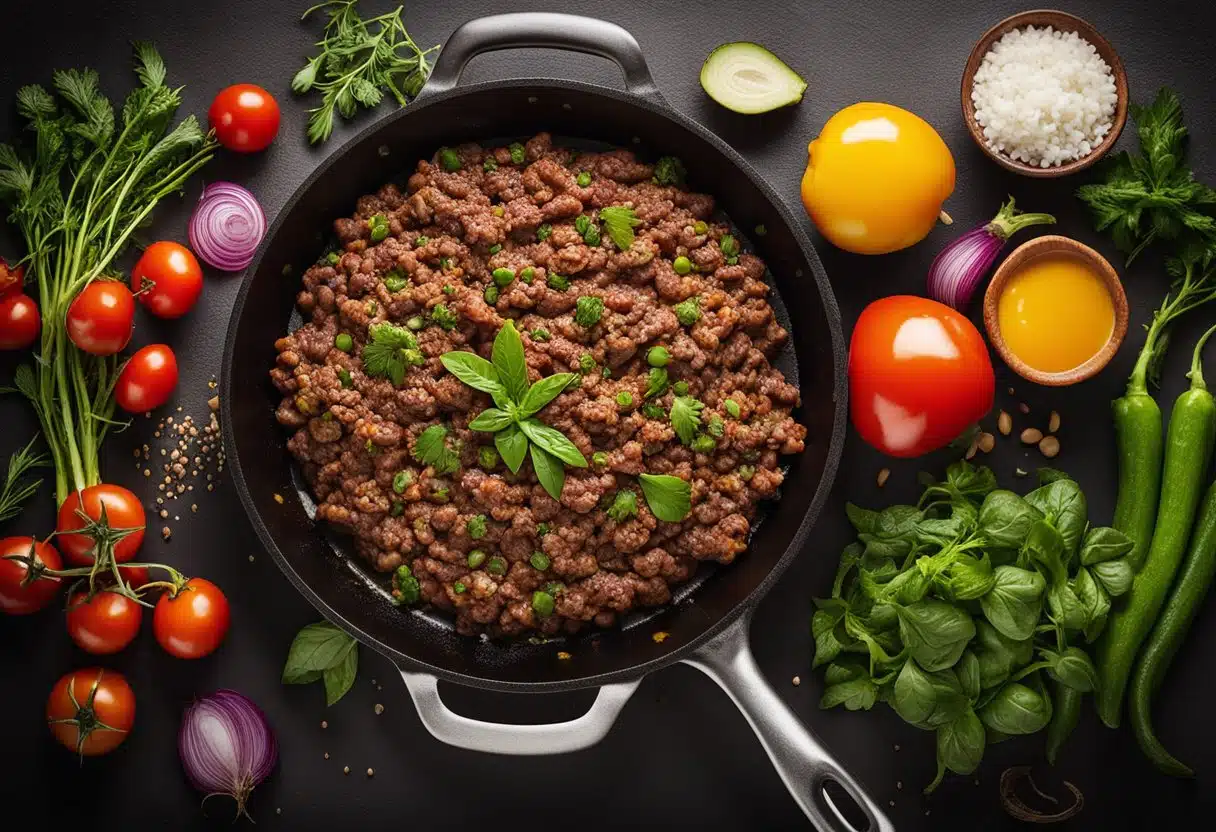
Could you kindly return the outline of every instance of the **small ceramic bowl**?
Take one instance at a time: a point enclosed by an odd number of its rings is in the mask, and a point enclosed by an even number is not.
[[[978,146],[992,159],[1006,169],[1034,178],[1054,178],[1068,175],[1092,166],[1113,147],[1125,125],[1128,111],[1128,87],[1126,74],[1122,62],[1112,46],[1085,20],[1064,12],[1052,10],[1033,10],[1014,15],[998,23],[984,33],[972,50],[962,76],[961,97],[963,115],[970,134]],[[1093,45],[1111,69],[1116,84],[1117,100],[1112,127],[1101,143],[1087,155],[1071,162],[1047,168],[1038,167],[1014,160],[1007,155],[990,147],[976,118],[972,94],[974,77],[984,57],[998,40],[1011,30],[1023,28],[1030,25],[1041,27],[1051,26],[1057,31],[1074,32]]]
[[[1047,386],[1068,386],[1090,378],[1103,369],[1117,351],[1126,334],[1129,314],[1126,296],[1118,274],[1108,261],[1093,249],[1072,239],[1056,235],[1044,235],[1026,242],[1013,251],[998,268],[989,284],[984,297],[983,310],[984,323],[990,341],[1004,362],[1019,375],[1033,382]],[[1030,367],[1009,349],[1000,331],[998,312],[998,300],[1012,276],[1030,259],[1054,252],[1064,252],[1081,258],[1101,277],[1110,295],[1114,309],[1115,319],[1111,334],[1106,344],[1090,359],[1071,370],[1053,373],[1041,371]]]

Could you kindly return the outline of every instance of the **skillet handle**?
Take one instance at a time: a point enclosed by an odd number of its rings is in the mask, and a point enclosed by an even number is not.
[[[722,687],[747,719],[791,794],[817,829],[823,832],[856,832],[855,828],[828,799],[822,787],[833,780],[851,797],[866,816],[868,832],[894,832],[895,828],[861,786],[802,723],[764,679],[750,650],[748,638],[751,615],[750,611],[683,661],[705,673]]]
[[[545,12],[519,12],[477,18],[460,25],[445,43],[419,98],[446,91],[456,86],[467,63],[478,54],[506,49],[529,48],[551,48],[596,55],[615,61],[623,72],[627,89],[642,97],[661,97],[637,40],[624,28],[606,21],[583,16]]]
[[[585,749],[598,743],[611,728],[620,712],[641,681],[603,685],[588,711],[582,716],[566,722],[541,725],[516,725],[487,722],[464,717],[448,709],[441,699],[438,690],[438,679],[433,675],[402,670],[401,674],[423,724],[434,737],[447,744],[472,751],[524,756],[566,753]]]

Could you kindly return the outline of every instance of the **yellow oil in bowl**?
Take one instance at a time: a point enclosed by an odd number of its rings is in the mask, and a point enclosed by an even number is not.
[[[1114,302],[1102,277],[1081,257],[1065,252],[1050,252],[1030,259],[1013,274],[999,296],[997,312],[1000,331],[1007,348],[1030,368],[1045,373],[1060,373],[1075,369],[1100,352],[1111,337],[1115,324]]]

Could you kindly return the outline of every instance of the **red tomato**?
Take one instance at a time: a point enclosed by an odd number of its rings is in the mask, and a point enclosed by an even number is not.
[[[135,713],[135,698],[132,690],[122,675],[116,672],[93,667],[68,673],[55,684],[47,701],[46,714],[50,729],[57,740],[67,748],[83,756],[104,755],[123,743],[133,726]]]
[[[98,655],[112,654],[121,651],[133,640],[138,633],[142,617],[142,607],[126,596],[109,590],[103,590],[88,600],[85,592],[75,593],[70,597],[66,619],[69,636],[83,651]]]
[[[203,657],[214,651],[223,640],[229,627],[230,615],[227,599],[219,588],[208,580],[196,577],[191,579],[174,595],[164,594],[155,606],[153,623],[156,639],[167,652],[178,658],[194,659]]]
[[[220,91],[211,104],[208,115],[211,126],[215,129],[218,140],[224,147],[237,152],[255,152],[263,150],[271,144],[277,133],[280,121],[280,111],[277,102],[264,88],[251,84],[236,84]]]
[[[150,411],[166,403],[172,395],[178,380],[178,367],[174,353],[168,345],[157,344],[144,347],[131,356],[120,372],[114,391],[115,400],[120,407],[130,413],[141,413]]]
[[[36,561],[53,570],[62,570],[62,560],[58,551],[50,544],[31,537],[9,537],[0,540],[0,612],[11,615],[21,615],[33,613],[46,607],[57,594],[62,584],[58,577],[42,576],[27,585],[22,584],[28,572],[24,563],[15,560],[5,559],[7,555],[29,556],[32,551]]]
[[[108,484],[99,484],[71,493],[59,509],[56,539],[67,561],[75,566],[90,566],[93,562],[95,541],[87,535],[70,533],[89,525],[75,512],[79,506],[93,522],[99,522],[101,515],[101,506],[105,506],[107,524],[111,530],[137,529],[114,544],[114,558],[119,563],[131,561],[142,544],[146,522],[144,509],[138,498],[130,491],[120,486]]]
[[[187,313],[195,304],[203,288],[202,270],[196,258],[186,247],[172,241],[161,241],[153,244],[144,251],[131,274],[131,284],[139,300],[152,314],[165,319],[177,318]]]
[[[852,424],[864,440],[882,452],[895,457],[917,457],[951,443],[992,408],[994,392],[994,373],[985,341],[972,323],[956,311],[936,301],[912,296],[891,296],[871,303],[862,313],[852,333],[849,360],[850,397]]]
[[[33,299],[18,290],[9,294],[0,296],[0,350],[17,350],[31,346],[37,338],[40,328],[40,319],[38,307]]]
[[[130,340],[133,331],[135,306],[132,294],[124,283],[111,280],[95,280],[87,285],[72,302],[68,310],[66,323],[69,337],[78,348],[93,355],[106,356],[115,354],[123,349]]]
[[[10,267],[6,260],[0,256],[0,298],[15,291],[21,291],[24,284],[25,268],[24,264],[14,267]]]

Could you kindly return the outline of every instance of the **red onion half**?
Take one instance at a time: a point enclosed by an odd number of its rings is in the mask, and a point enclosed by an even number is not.
[[[250,264],[266,230],[266,218],[263,210],[252,193],[243,187],[232,182],[217,182],[206,186],[189,223],[189,240],[194,253],[211,266],[227,272],[241,271]]]
[[[1035,225],[1055,223],[1055,218],[1049,214],[1039,213],[1024,214],[1015,208],[1014,200],[1011,196],[992,221],[976,228],[950,243],[940,252],[930,267],[927,282],[928,295],[933,299],[962,312],[1010,237],[1021,229]]]
[[[251,793],[272,771],[277,761],[277,743],[263,712],[251,700],[232,690],[221,690],[197,701],[186,710],[179,733],[179,753],[187,778],[196,789],[206,794],[204,800],[219,794],[231,796],[236,802],[238,817],[246,812],[246,803]]]

